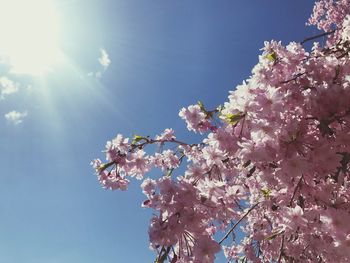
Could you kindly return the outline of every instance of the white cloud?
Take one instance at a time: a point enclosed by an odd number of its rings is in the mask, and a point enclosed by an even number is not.
[[[90,72],[87,74],[88,77],[92,77],[96,74],[94,72]]]
[[[111,61],[107,52],[105,49],[101,48],[100,51],[100,56],[98,59],[99,64],[102,66],[102,69],[100,69],[95,72],[93,71],[86,74],[88,75],[86,76],[91,77],[98,78],[96,79],[102,78],[103,73],[105,72],[111,63]]]
[[[90,72],[86,75],[89,77],[101,78],[102,76],[102,72],[100,71],[96,71],[98,72]]]
[[[18,91],[19,84],[14,82],[5,76],[1,76],[3,77],[0,77],[0,98],[3,99],[4,99],[5,96],[16,92]]]
[[[28,115],[27,111],[21,112],[13,111],[11,111],[4,115],[4,116],[9,122],[15,125],[19,124],[23,122],[23,118],[24,118]]]
[[[98,59],[99,63],[103,66],[105,70],[108,68],[111,63],[111,61],[107,52],[105,49],[100,49],[101,54],[99,58]]]

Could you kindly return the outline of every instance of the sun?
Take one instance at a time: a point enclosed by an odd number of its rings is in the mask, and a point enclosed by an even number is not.
[[[41,75],[48,71],[55,64],[60,60],[59,35],[60,31],[58,15],[52,0],[0,0],[0,54],[1,60],[9,64],[12,72],[20,74]]]

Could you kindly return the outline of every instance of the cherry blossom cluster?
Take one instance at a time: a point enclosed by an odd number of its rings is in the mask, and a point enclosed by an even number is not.
[[[349,0],[320,0],[315,3],[313,13],[308,22],[309,25],[316,25],[318,29],[322,30],[326,32],[335,32],[328,39],[328,44],[333,45],[339,41],[343,32],[343,24],[350,12]]]
[[[350,166],[350,0],[321,0],[316,3],[309,23],[326,32],[319,36],[328,37],[325,47],[315,41],[311,50],[306,50],[301,43],[292,42],[285,46],[276,41],[265,42],[258,64],[253,68],[251,77],[231,92],[226,103],[213,110],[206,109],[202,102],[182,109],[178,115],[186,122],[188,130],[203,134],[204,138],[200,143],[189,144],[177,139],[172,129],[167,129],[160,135],[154,137],[140,136],[125,138],[120,134],[106,145],[106,162],[96,159],[92,163],[100,182],[104,188],[126,190],[132,176],[141,181],[141,188],[146,197],[142,206],[155,212],[150,222],[149,233],[151,247],[158,252],[156,262],[183,262],[206,263],[214,262],[216,253],[222,250],[230,262],[350,262]],[[144,177],[153,168],[157,168],[159,176],[154,178]],[[186,166],[183,173],[174,172],[181,166]],[[148,150],[150,145],[156,145],[156,151]]]

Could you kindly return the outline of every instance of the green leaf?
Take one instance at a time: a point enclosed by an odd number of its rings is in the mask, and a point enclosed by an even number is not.
[[[207,112],[202,101],[198,101],[197,104],[200,108],[202,112],[206,113]]]
[[[275,233],[265,238],[264,240],[272,240],[277,237],[279,233]]]
[[[261,190],[262,192],[264,197],[267,198],[269,197],[272,191],[271,189],[263,189]]]
[[[133,139],[132,144],[135,144],[145,138],[139,135],[134,135]]]
[[[229,113],[225,115],[225,119],[227,123],[235,125],[233,124],[235,124],[245,116],[240,113],[236,114]]]
[[[100,165],[98,168],[100,172],[104,171],[106,169],[115,164],[115,162],[108,162],[110,163],[105,163]]]
[[[273,233],[269,236],[265,237],[264,240],[272,240],[278,236],[279,235],[283,233],[285,231],[283,230],[279,230]]]
[[[97,168],[101,171],[103,171],[108,167],[107,164],[102,164]]]
[[[277,54],[274,52],[272,52],[268,54],[264,57],[266,58],[270,61],[273,62],[277,60]]]

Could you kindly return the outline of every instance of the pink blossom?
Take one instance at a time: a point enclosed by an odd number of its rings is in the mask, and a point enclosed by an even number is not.
[[[199,237],[195,244],[194,249],[194,262],[203,263],[210,263],[214,262],[215,256],[215,254],[219,252],[221,249],[220,245],[216,242],[207,236],[202,236],[200,237]]]
[[[198,105],[192,105],[187,108],[182,108],[179,113],[179,116],[186,121],[188,130],[192,130],[196,132],[198,132],[197,131],[201,133],[206,131],[210,128],[210,124],[206,118],[207,117],[206,115],[201,109]]]
[[[287,228],[290,228],[294,230],[298,228],[299,227],[306,227],[307,225],[307,220],[305,219],[303,215],[304,215],[302,208],[299,206],[297,205],[293,208],[291,208],[287,209],[285,220],[287,221],[285,223]]]
[[[174,131],[175,130],[171,129],[168,128],[164,130],[162,134],[155,137],[156,140],[163,141],[170,141],[175,139],[176,138],[174,132]]]
[[[106,164],[98,158],[91,163],[103,188],[126,190],[131,176],[142,180],[141,187],[146,199],[141,206],[154,211],[149,228],[150,245],[162,253],[169,251],[168,255],[170,262],[213,262],[222,245],[227,260],[238,260],[242,257],[248,262],[350,262],[350,256],[350,94],[350,61],[349,57],[350,25],[350,0],[320,0],[316,3],[309,23],[326,32],[327,43],[316,42],[309,53],[300,43],[292,42],[285,46],[278,41],[265,42],[259,60],[250,77],[229,94],[228,100],[221,106],[209,111],[200,103],[181,109],[179,115],[186,123],[188,130],[201,133],[204,138],[196,143],[187,143],[176,139],[172,129],[166,129],[154,138],[143,136],[131,143],[120,134],[106,144]],[[145,175],[154,167],[162,169],[150,174],[151,179]],[[158,146],[157,152],[153,152],[147,147],[152,144]]]
[[[151,159],[155,167],[161,168],[162,170],[173,169],[178,167],[180,163],[180,160],[172,150],[166,150],[161,153],[156,153]]]
[[[138,179],[142,179],[143,175],[149,171],[150,169],[150,162],[148,158],[149,157],[144,156],[145,154],[144,150],[139,150],[135,153],[132,153],[128,156],[126,172],[131,175],[136,177]]]

